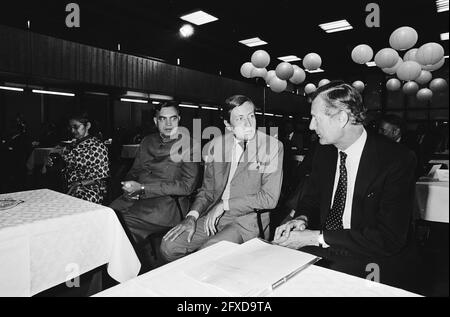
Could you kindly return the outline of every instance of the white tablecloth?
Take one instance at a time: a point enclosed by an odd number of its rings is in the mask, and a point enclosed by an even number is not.
[[[140,145],[138,144],[132,144],[128,145],[124,145],[122,146],[121,157],[124,158],[135,158],[136,155],[138,151]]]
[[[140,263],[134,250],[113,210],[109,208],[49,190],[45,189],[0,195],[0,199],[7,197],[24,200],[25,202],[11,209],[0,211],[0,296],[31,296],[50,288],[107,263],[109,275],[117,281],[122,282],[137,276],[140,269]]]
[[[211,285],[200,282],[184,273],[201,263],[216,259],[233,251],[238,245],[230,242],[222,241],[212,246],[161,267],[131,280],[94,295],[100,297],[145,296],[200,297],[229,297],[230,295],[222,290]],[[417,296],[418,295],[396,288],[312,265],[272,292],[269,296],[275,297],[324,296]]]
[[[419,216],[423,220],[446,223],[449,223],[449,182],[416,182],[416,209],[418,210]]]

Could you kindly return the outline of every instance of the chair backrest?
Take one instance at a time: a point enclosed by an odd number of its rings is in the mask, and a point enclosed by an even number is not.
[[[255,212],[257,216],[257,222],[259,233],[258,237],[262,239],[266,239],[265,235],[265,231],[262,222],[262,220],[261,215],[264,213],[273,211],[270,209],[265,210],[267,209],[262,210],[254,209]]]

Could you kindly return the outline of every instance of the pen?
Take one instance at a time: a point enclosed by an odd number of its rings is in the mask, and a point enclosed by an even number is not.
[[[272,285],[272,291],[281,285],[282,285],[288,281],[290,279],[295,276],[306,268],[320,260],[321,260],[321,257],[316,257],[307,263],[303,265],[297,269],[285,276],[273,284]]]

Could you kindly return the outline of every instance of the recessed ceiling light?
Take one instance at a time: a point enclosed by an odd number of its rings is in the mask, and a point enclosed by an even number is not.
[[[252,38],[244,40],[239,41],[239,43],[243,44],[249,47],[252,47],[264,45],[268,44],[268,43],[262,40],[258,37],[254,37],[256,38]]]
[[[33,93],[44,94],[53,95],[66,96],[73,97],[76,95],[73,93],[67,93],[63,92],[51,91],[45,90],[33,89],[32,91]]]
[[[336,21],[327,23],[320,24],[319,27],[322,28],[325,32],[330,33],[348,30],[353,28],[349,23],[347,20],[338,20],[340,21]]]
[[[85,94],[100,96],[109,96],[109,94],[108,93],[94,92],[90,91],[86,91]]]
[[[219,110],[219,109],[215,107],[204,106],[200,107],[203,109],[212,110]]]
[[[199,106],[187,104],[179,104],[179,107],[190,108],[199,108]]]
[[[372,67],[376,66],[376,63],[373,61],[369,61],[371,62],[366,62],[366,64],[368,67]]]
[[[278,57],[278,59],[283,61],[286,62],[292,62],[299,61],[302,59],[297,56],[293,55],[287,55],[289,56]]]
[[[437,0],[436,3],[437,11],[438,13],[448,11],[449,9],[449,0]]]
[[[144,104],[148,103],[148,100],[134,99],[125,98],[121,98],[120,101],[125,102],[139,103],[143,103]]]
[[[309,70],[305,69],[306,72],[311,73],[318,73],[326,71],[320,68],[319,68],[315,70]]]
[[[17,91],[23,92],[25,90],[22,88],[11,87],[5,86],[0,86],[1,91],[2,90]]]
[[[445,32],[447,33],[442,33],[441,32],[440,37],[442,41],[449,40],[449,32]]]
[[[219,19],[201,10],[179,17],[183,20],[187,21],[196,25],[202,25],[208,23],[213,22],[218,20]]]

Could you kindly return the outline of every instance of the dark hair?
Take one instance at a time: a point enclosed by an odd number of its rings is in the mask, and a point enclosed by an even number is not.
[[[167,102],[163,102],[154,106],[154,110],[153,117],[156,117],[158,112],[160,112],[162,108],[166,108],[171,107],[175,108],[179,116],[180,112],[179,105],[179,103],[174,101],[165,101]]]
[[[99,137],[100,132],[98,128],[99,125],[97,121],[92,119],[87,112],[79,112],[69,116],[69,121],[71,120],[75,120],[81,123],[85,126],[90,122],[91,126],[89,130],[89,135]]]
[[[402,118],[394,114],[387,114],[381,117],[380,122],[385,122],[394,126],[401,130],[400,131],[403,135],[404,129],[404,122]]]
[[[89,122],[90,122],[92,126],[92,124],[91,120],[87,112],[79,112],[81,113],[76,113],[69,117],[69,122],[70,120],[74,120],[78,121],[84,125],[85,125]]]
[[[343,81],[333,81],[318,88],[311,97],[311,101],[320,96],[327,102],[327,109],[345,110],[350,115],[352,124],[363,124],[366,118],[367,109],[364,107],[361,94],[353,87]]]
[[[221,107],[220,111],[221,119],[224,120],[230,121],[230,115],[233,109],[240,106],[246,102],[250,102],[254,105],[253,101],[249,98],[247,96],[241,95],[233,95],[225,100],[224,104]]]

